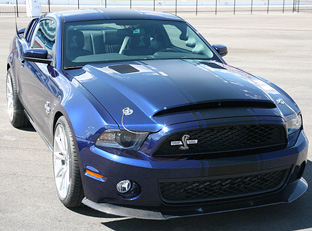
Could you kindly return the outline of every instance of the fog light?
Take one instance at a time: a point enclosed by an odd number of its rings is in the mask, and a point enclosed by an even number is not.
[[[119,183],[117,183],[116,187],[118,192],[124,194],[122,193],[127,193],[131,188],[132,184],[130,180],[124,180],[120,181]]]

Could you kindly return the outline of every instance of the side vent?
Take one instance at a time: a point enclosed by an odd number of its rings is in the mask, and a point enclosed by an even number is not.
[[[125,74],[139,72],[139,70],[128,64],[121,64],[119,65],[109,66],[109,68],[121,74]]]

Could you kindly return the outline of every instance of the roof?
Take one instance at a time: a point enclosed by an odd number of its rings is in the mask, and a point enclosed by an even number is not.
[[[58,16],[63,18],[64,22],[85,21],[89,20],[118,19],[141,19],[160,20],[181,21],[185,21],[177,16],[171,14],[149,11],[144,11],[125,9],[116,9],[112,8],[108,9],[106,8],[104,9],[89,9],[73,10],[58,12],[54,13]]]

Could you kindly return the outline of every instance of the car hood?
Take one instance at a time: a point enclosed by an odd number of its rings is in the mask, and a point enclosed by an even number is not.
[[[147,61],[138,61],[85,66],[79,70],[72,70],[68,72],[78,81],[100,102],[116,121],[121,128],[122,122],[127,125],[129,129],[156,131],[171,124],[195,120],[200,120],[224,117],[261,115],[272,116],[283,116],[294,112],[285,106],[283,113],[276,105],[277,99],[282,99],[293,105],[293,101],[282,95],[275,88],[256,77],[231,66],[215,62],[176,60],[149,60]],[[128,107],[134,110],[132,114],[123,118],[123,109]],[[223,109],[217,105],[229,105],[230,110]]]

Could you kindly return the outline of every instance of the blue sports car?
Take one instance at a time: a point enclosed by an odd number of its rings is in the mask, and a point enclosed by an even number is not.
[[[67,207],[77,207],[82,203],[94,209],[111,214],[148,219],[165,219],[243,209],[294,201],[306,191],[308,186],[302,176],[307,162],[308,142],[303,129],[301,112],[296,103],[280,88],[267,80],[226,64],[222,57],[227,54],[226,46],[209,44],[192,26],[179,17],[169,14],[131,10],[111,9],[91,9],[51,13],[32,19],[27,28],[18,31],[12,42],[7,64],[6,93],[10,123],[17,128],[32,124],[53,153],[54,178],[59,199]]]

